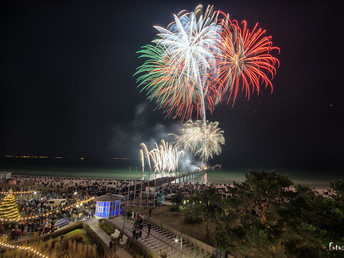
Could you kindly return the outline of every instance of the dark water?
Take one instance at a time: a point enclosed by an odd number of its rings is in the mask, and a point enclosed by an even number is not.
[[[8,171],[18,175],[47,176],[78,177],[104,178],[123,179],[135,178],[139,179],[143,176],[139,162],[131,160],[99,160],[95,159],[83,160],[72,159],[66,160],[38,159],[2,159],[0,162],[0,171]],[[256,167],[253,169],[268,171],[274,170],[280,174],[288,174],[295,185],[299,183],[309,184],[315,187],[329,187],[329,180],[344,178],[339,171],[329,170],[324,169],[320,170],[269,168],[264,168]],[[205,179],[204,175],[191,179],[194,182],[225,183],[240,182],[245,179],[245,174],[249,172],[250,167],[228,167],[213,171],[208,172]],[[148,171],[144,171],[144,177],[148,178]]]

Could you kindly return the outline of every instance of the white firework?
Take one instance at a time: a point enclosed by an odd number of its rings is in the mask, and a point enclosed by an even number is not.
[[[178,167],[179,159],[184,153],[183,151],[179,151],[177,147],[175,147],[167,142],[161,139],[161,143],[159,146],[155,141],[155,148],[149,151],[144,143],[141,143],[140,145],[142,149],[140,151],[140,156],[143,169],[144,167],[144,156],[146,156],[146,159],[150,167],[152,162],[154,170],[153,178],[157,178],[165,176],[172,176],[174,172],[178,172]]]
[[[221,26],[216,24],[217,18],[217,14],[213,12],[212,6],[209,6],[203,16],[202,6],[200,4],[195,10],[195,12],[187,13],[183,11],[174,16],[174,21],[165,28],[158,26],[153,26],[159,31],[158,38],[154,42],[165,50],[160,59],[168,58],[168,66],[171,74],[173,75],[172,80],[175,84],[189,90],[188,94],[196,92],[200,95],[201,105],[201,110],[203,117],[203,122],[206,123],[205,104],[205,97],[208,97],[208,86],[209,74],[213,79],[217,73],[215,53],[219,53],[219,47]]]
[[[225,140],[223,134],[225,132],[218,127],[219,123],[217,122],[207,122],[205,127],[201,120],[198,120],[194,122],[192,120],[188,120],[183,126],[180,131],[180,134],[170,134],[175,137],[175,147],[182,148],[199,157],[203,162],[207,162],[208,160],[221,153],[221,145],[225,144]]]

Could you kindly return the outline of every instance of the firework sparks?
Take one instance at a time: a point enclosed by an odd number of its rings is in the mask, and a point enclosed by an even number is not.
[[[184,123],[179,135],[175,134],[170,134],[175,137],[175,146],[186,150],[201,158],[203,162],[207,162],[211,158],[221,153],[221,145],[225,144],[225,140],[223,136],[223,131],[218,127],[219,123],[217,122],[207,122],[205,127],[201,119],[194,122],[191,120],[189,120],[185,123]]]
[[[228,102],[232,97],[234,105],[240,87],[242,87],[241,91],[245,91],[245,96],[248,100],[251,94],[256,90],[258,95],[261,84],[265,84],[265,88],[270,86],[272,93],[273,87],[271,81],[276,72],[275,64],[279,65],[279,60],[271,55],[271,51],[276,50],[279,52],[279,48],[272,46],[271,36],[264,36],[266,31],[258,27],[258,22],[250,32],[247,26],[247,22],[243,21],[240,26],[236,20],[231,21],[228,15],[225,15],[221,22],[222,30],[222,44],[219,45],[221,55],[217,58],[220,71],[219,82],[220,90],[222,95],[229,90],[229,95]],[[269,78],[270,74],[271,80]]]
[[[208,7],[203,16],[203,10],[201,5],[196,8],[194,12],[188,13],[182,11],[178,15],[174,15],[174,22],[170,23],[166,28],[154,26],[159,32],[158,39],[153,41],[154,45],[145,45],[140,52],[140,57],[148,58],[143,65],[139,67],[135,75],[141,74],[137,80],[142,88],[141,91],[145,90],[149,99],[157,101],[159,108],[164,109],[167,117],[173,116],[173,118],[179,117],[183,120],[189,118],[195,113],[197,117],[202,115],[205,124],[206,118],[206,107],[211,111],[214,109],[214,96],[218,96],[217,86],[208,82],[217,76],[217,68],[215,54],[218,50],[221,26],[217,25],[217,14],[213,11],[213,7]]]
[[[178,168],[179,158],[184,155],[184,151],[179,151],[177,147],[175,147],[162,139],[159,146],[155,141],[155,148],[148,152],[147,146],[143,143],[139,144],[145,151],[140,150],[140,157],[142,164],[143,169],[144,167],[144,156],[146,156],[146,159],[149,164],[153,163],[154,172],[153,177],[156,178],[164,176],[171,176],[173,172],[177,172]]]

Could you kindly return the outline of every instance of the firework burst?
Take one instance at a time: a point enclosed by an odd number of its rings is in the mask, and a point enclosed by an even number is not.
[[[221,153],[221,145],[225,144],[225,140],[223,134],[224,132],[218,127],[219,123],[217,122],[207,122],[205,127],[204,123],[200,120],[195,121],[189,120],[182,126],[179,134],[171,134],[175,139],[175,147],[182,148],[199,157],[203,162],[207,162],[211,158]]]
[[[279,60],[271,55],[271,52],[275,50],[279,51],[279,47],[274,47],[270,36],[264,36],[266,31],[258,27],[258,22],[250,32],[247,26],[247,22],[243,21],[240,26],[236,20],[231,21],[227,15],[221,20],[222,32],[222,42],[219,46],[221,54],[217,58],[220,71],[219,81],[212,81],[219,86],[219,90],[222,95],[229,90],[229,95],[228,102],[231,98],[234,105],[240,86],[242,92],[245,91],[245,97],[249,100],[250,94],[256,91],[259,93],[261,84],[265,84],[265,88],[270,86],[272,93],[273,87],[271,81],[276,72],[275,66],[279,64]]]
[[[140,151],[140,157],[142,165],[142,169],[144,170],[144,157],[145,155],[150,168],[152,162],[154,170],[153,178],[156,178],[164,176],[171,176],[171,174],[178,171],[179,158],[184,155],[184,151],[179,151],[177,147],[174,146],[163,140],[162,139],[159,146],[155,141],[155,148],[149,151],[144,143],[141,143],[140,146],[142,148]]]
[[[202,116],[205,123],[206,119],[206,107],[211,111],[214,109],[214,96],[218,96],[217,85],[208,83],[217,77],[218,70],[215,55],[218,51],[221,27],[216,24],[217,20],[217,16],[212,7],[208,7],[203,16],[203,11],[202,6],[198,6],[194,12],[188,13],[182,11],[178,15],[174,15],[174,21],[165,28],[157,26],[153,26],[158,30],[158,37],[152,44],[144,46],[139,52],[141,58],[147,58],[143,65],[139,67],[135,75],[141,74],[136,80],[140,83],[141,91],[146,91],[147,96],[151,101],[155,99],[159,107],[163,109],[167,117],[186,119],[190,118],[195,113],[197,117]]]

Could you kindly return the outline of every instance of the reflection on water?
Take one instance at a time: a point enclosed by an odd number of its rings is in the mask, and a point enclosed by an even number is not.
[[[288,174],[291,179],[295,185],[300,184],[307,184],[313,187],[317,187],[326,188],[330,186],[330,180],[340,179],[344,177],[339,174],[333,173],[328,173],[318,174],[310,172],[287,171],[283,170],[280,172],[277,171],[278,174]],[[218,184],[232,184],[234,181],[239,183],[245,181],[245,174],[249,174],[248,170],[217,170],[213,171],[203,174],[199,174],[198,176],[191,179],[190,182],[206,183],[213,184],[211,183]],[[268,169],[264,171],[269,171]]]
[[[20,164],[7,162],[7,164],[2,161],[0,164],[0,171],[9,171],[19,175],[46,176],[77,177],[104,178],[122,179],[127,180],[130,176],[130,168],[129,164],[121,164],[113,162],[101,166],[97,163],[87,163],[75,164],[65,163],[61,164],[41,163],[26,163]],[[339,171],[315,171],[284,169],[275,169],[276,172],[280,174],[288,174],[293,182],[297,184],[301,183],[305,184],[309,184],[316,187],[329,187],[329,180],[344,178]],[[230,184],[234,182],[241,182],[245,180],[245,175],[250,171],[246,168],[239,168],[237,169],[219,169],[200,174],[196,177],[190,179],[191,182],[221,183]],[[134,179],[136,167],[132,167],[131,179]],[[149,174],[153,174],[148,171],[144,171],[144,179],[147,179]],[[271,169],[265,169],[257,168],[257,170],[271,171]],[[142,179],[142,174],[140,173],[136,179]]]

